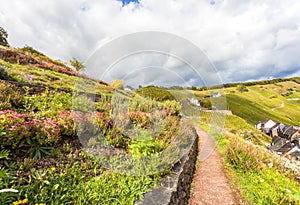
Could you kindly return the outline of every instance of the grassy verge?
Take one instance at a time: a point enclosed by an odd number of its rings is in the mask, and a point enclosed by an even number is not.
[[[226,167],[229,171],[232,181],[238,186],[242,196],[251,204],[300,204],[300,196],[299,183],[294,177],[292,173],[282,170],[280,163],[276,159],[277,156],[273,156],[274,154],[268,151],[263,146],[259,145],[262,139],[258,141],[245,138],[245,136],[238,132],[234,132],[239,127],[244,124],[245,128],[247,127],[243,122],[237,123],[240,119],[229,115],[226,125],[229,128],[231,124],[231,128],[226,130],[224,135],[218,136],[217,134],[211,133],[217,141],[217,147],[219,151],[224,158],[224,162]],[[237,122],[234,126],[230,123],[228,123],[233,121]]]

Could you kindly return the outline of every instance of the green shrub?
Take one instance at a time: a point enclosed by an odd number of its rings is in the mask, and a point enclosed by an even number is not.
[[[14,85],[4,81],[0,80],[0,110],[16,109],[22,106],[23,97],[22,96],[20,89]]]
[[[153,86],[150,86],[146,87],[140,88],[136,90],[137,93],[144,97],[147,97],[153,99],[157,101],[174,100],[175,100],[174,96],[167,90],[163,88]]]
[[[135,95],[130,101],[129,107],[129,111],[138,111],[147,112],[151,112],[158,109],[163,109],[163,103],[155,101],[155,100],[148,98],[144,98],[138,95]]]
[[[47,88],[43,93],[36,95],[29,95],[29,88],[26,89],[26,93],[24,96],[24,100],[22,112],[27,113],[33,113],[37,116],[42,119],[49,118],[55,118],[59,111],[66,110],[71,110],[72,106],[72,99],[71,94],[67,93],[53,91],[49,91]]]
[[[241,85],[238,85],[236,89],[240,92],[243,93],[244,92],[248,92],[248,91],[247,87],[243,84],[239,84]]]
[[[130,142],[130,138],[121,131],[115,126],[112,126],[114,127],[110,130],[108,132],[106,136],[106,140],[113,146],[117,148],[128,148],[128,146]]]
[[[137,136],[136,135],[129,146],[130,153],[134,156],[150,156],[154,154],[159,152],[161,148],[158,142],[151,136],[149,132],[145,131],[140,131]]]
[[[202,100],[200,100],[200,103],[201,107],[209,109],[213,108],[212,107],[212,103],[210,98],[206,98]]]

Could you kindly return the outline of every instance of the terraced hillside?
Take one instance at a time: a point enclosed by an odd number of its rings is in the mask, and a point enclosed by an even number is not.
[[[245,119],[252,124],[253,124],[260,120],[264,120],[268,118],[289,124],[298,125],[300,124],[300,111],[299,107],[300,103],[300,84],[292,81],[288,81],[275,84],[265,85],[261,85],[249,86],[246,88],[250,91],[241,93],[236,91],[232,88],[226,89],[227,95],[226,95],[229,108],[235,114]]]
[[[217,102],[223,100],[222,98],[226,97],[227,107],[229,109],[236,115],[244,119],[249,123],[253,125],[258,121],[262,121],[268,119],[270,119],[288,124],[295,125],[300,125],[300,111],[299,107],[300,103],[300,89],[299,78],[295,78],[287,81],[263,85],[259,85],[245,86],[247,91],[239,91],[238,87],[234,87],[224,88],[224,93],[227,95],[219,97],[219,99],[215,98],[213,100]],[[208,91],[193,91],[196,96],[200,99],[210,95]],[[218,92],[218,90],[212,90],[209,92]]]

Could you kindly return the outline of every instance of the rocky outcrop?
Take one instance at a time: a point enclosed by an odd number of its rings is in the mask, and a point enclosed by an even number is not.
[[[1,63],[0,66],[0,79],[3,80],[8,80],[9,78],[8,74],[5,69],[2,65]]]

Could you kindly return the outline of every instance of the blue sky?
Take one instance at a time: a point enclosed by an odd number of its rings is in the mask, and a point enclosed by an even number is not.
[[[90,56],[100,47],[114,39],[127,34],[144,31],[158,31],[170,33],[181,37],[191,42],[205,53],[217,70],[223,82],[230,82],[266,79],[277,77],[285,77],[300,76],[300,63],[299,59],[300,47],[300,0],[290,0],[288,4],[281,0],[253,0],[249,1],[231,0],[139,0],[138,5],[127,0],[44,0],[37,4],[35,0],[11,0],[1,4],[0,11],[0,25],[8,31],[9,36],[8,41],[13,47],[21,47],[27,44],[37,49],[53,58],[68,62],[72,57],[76,57],[83,61],[87,61]],[[180,72],[186,72],[185,76],[190,77],[190,82],[195,85],[200,84],[188,72],[183,66]],[[168,64],[169,59],[162,57],[156,60],[162,66]],[[125,72],[131,72],[131,64],[123,68]],[[145,57],[134,58],[137,62]],[[182,51],[189,53],[189,49]],[[123,46],[131,47],[125,43]],[[130,62],[135,66],[135,62]]]
[[[125,5],[131,2],[138,3],[140,1],[136,0],[122,0],[123,5]]]

